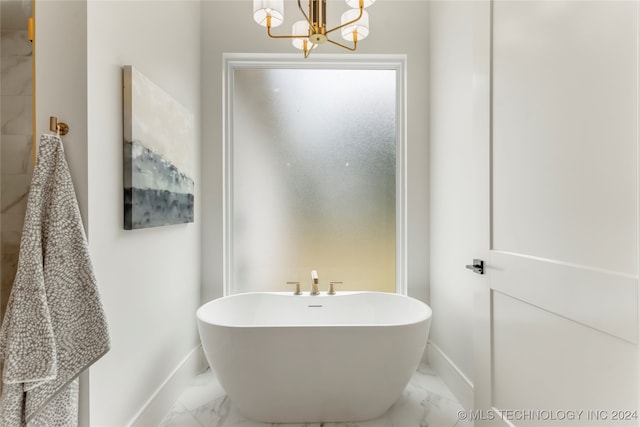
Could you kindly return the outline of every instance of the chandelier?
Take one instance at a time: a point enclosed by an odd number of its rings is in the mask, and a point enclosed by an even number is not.
[[[305,19],[293,23],[291,35],[273,35],[271,29],[282,24],[284,17],[284,0],[254,0],[254,20],[259,24],[266,27],[268,36],[277,39],[291,39],[294,47],[303,50],[305,59],[309,56],[310,52],[318,45],[328,42],[351,51],[356,51],[358,41],[367,37],[369,33],[369,19],[368,14],[364,9],[374,3],[376,0],[346,0],[347,5],[352,8],[342,14],[341,25],[327,30],[326,16],[327,0],[309,0],[308,13],[302,7],[301,0],[297,0],[298,7]],[[352,46],[345,45],[330,38],[330,33],[340,30],[343,39],[352,42]]]

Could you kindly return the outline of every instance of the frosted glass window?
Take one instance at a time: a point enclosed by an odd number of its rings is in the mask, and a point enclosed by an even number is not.
[[[326,291],[329,281],[343,281],[336,290],[367,290],[396,292],[396,143],[397,133],[396,70],[331,69],[241,68],[233,70],[230,172],[230,247],[230,276],[232,292],[294,290],[286,281],[300,281],[305,292],[310,288],[312,270],[318,270],[321,291]]]

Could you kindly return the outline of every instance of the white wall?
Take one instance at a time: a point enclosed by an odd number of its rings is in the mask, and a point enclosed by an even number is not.
[[[255,24],[252,18],[252,1],[205,1],[202,5],[202,26],[203,118],[203,160],[207,164],[203,169],[203,201],[203,216],[208,218],[203,227],[203,300],[209,300],[222,295],[222,262],[223,248],[222,236],[223,164],[222,153],[223,139],[222,56],[224,52],[297,53],[288,40],[273,40],[268,38],[265,29]],[[423,28],[428,19],[428,1],[397,1],[375,3],[370,9],[371,35],[358,46],[358,53],[407,54],[407,165],[408,187],[407,216],[408,238],[408,287],[410,295],[428,301],[429,254],[428,233],[428,87],[427,83],[428,47],[423,38],[416,40],[417,33],[408,28]],[[296,2],[286,1],[285,23],[273,33],[281,34],[289,31],[291,23],[298,19]],[[329,4],[330,22],[336,22],[346,6],[341,2],[333,2]],[[318,48],[317,53],[340,53],[347,52],[333,46],[326,45]]]
[[[91,426],[126,426],[146,402],[199,342],[196,329],[195,312],[200,302],[200,254],[201,208],[199,165],[196,171],[196,202],[195,223],[129,231],[123,230],[122,149],[123,130],[122,117],[122,66],[128,64],[135,67],[196,115],[195,163],[200,159],[200,3],[188,1],[89,1],[87,8],[87,54],[88,144],[87,162],[89,240],[99,284],[109,323],[112,340],[111,351],[90,370]]]
[[[475,230],[478,208],[473,195],[475,162],[485,162],[489,159],[474,159],[472,127],[473,27],[472,2],[456,1],[433,1],[431,5],[429,26],[430,66],[430,209],[431,250],[430,266],[431,272],[430,299],[434,314],[431,330],[432,348],[429,353],[431,359],[447,358],[465,379],[469,387],[473,377],[473,326],[474,296],[482,290],[482,277],[464,268],[480,255],[474,249],[479,230]],[[463,403],[468,402],[470,397],[461,394],[460,389],[449,381],[449,385]]]
[[[86,78],[87,42],[86,37],[87,29],[86,16],[87,6],[86,1],[56,1],[36,2],[36,37],[33,54],[36,66],[36,118],[36,134],[49,133],[49,116],[57,116],[59,120],[68,123],[71,132],[64,138],[65,153],[73,180],[80,210],[86,229],[88,220],[87,213],[88,188],[87,173],[87,89]]]

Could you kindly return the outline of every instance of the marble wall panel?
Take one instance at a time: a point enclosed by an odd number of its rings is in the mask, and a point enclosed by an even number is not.
[[[20,241],[26,208],[26,204],[33,167],[31,157],[32,141],[32,45],[28,40],[26,31],[0,31],[0,322],[3,317],[17,268]]]
[[[32,56],[32,47],[31,43],[28,39],[27,31],[20,31],[12,30],[10,31],[0,31],[0,54],[3,56]]]

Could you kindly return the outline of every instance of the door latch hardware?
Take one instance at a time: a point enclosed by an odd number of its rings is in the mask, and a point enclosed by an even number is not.
[[[484,274],[484,261],[479,259],[473,259],[473,264],[471,265],[467,265],[465,266],[466,268],[471,270],[475,273],[480,274]]]

